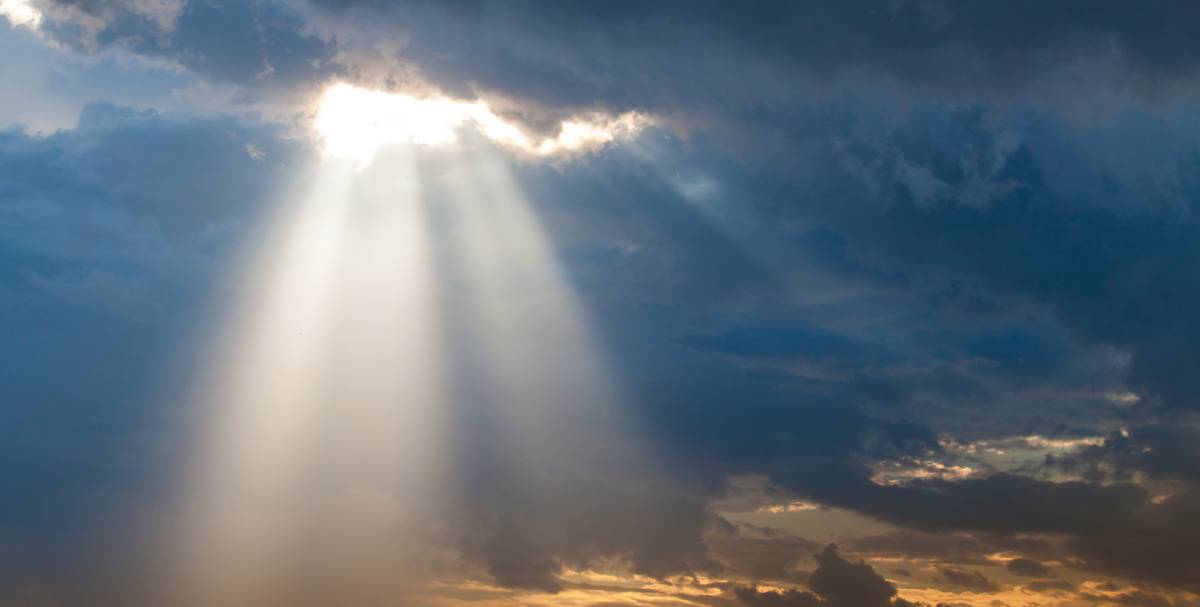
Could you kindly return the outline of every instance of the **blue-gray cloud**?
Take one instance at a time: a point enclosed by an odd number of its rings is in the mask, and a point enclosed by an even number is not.
[[[244,93],[275,90],[292,91],[321,84],[337,72],[330,43],[315,34],[297,11],[282,2],[224,2],[194,1],[180,2],[176,11],[172,3],[151,5],[110,0],[51,1],[41,27],[48,36],[84,54],[110,49],[171,61],[212,83],[236,85]]]
[[[169,452],[168,423],[177,413],[179,388],[190,380],[183,370],[195,362],[185,346],[202,326],[212,288],[219,284],[234,245],[291,177],[282,164],[303,161],[306,151],[281,139],[277,127],[239,123],[229,119],[166,119],[155,114],[100,103],[87,106],[76,128],[41,137],[10,129],[0,135],[0,331],[5,337],[0,353],[0,464],[9,479],[1,512],[5,550],[24,555],[19,563],[0,560],[0,584],[76,604],[103,588],[127,598],[141,578],[128,572],[120,536],[102,531],[122,517],[149,514],[162,506],[153,488],[160,472],[154,464]],[[251,141],[271,155],[261,161],[248,157],[245,145]],[[109,549],[112,559],[102,568],[94,559]]]

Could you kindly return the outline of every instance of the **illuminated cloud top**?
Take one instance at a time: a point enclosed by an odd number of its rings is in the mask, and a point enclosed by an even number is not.
[[[519,126],[496,115],[484,101],[465,102],[442,98],[421,99],[406,95],[367,90],[344,83],[335,83],[321,95],[313,125],[322,139],[323,151],[330,156],[350,158],[361,166],[367,164],[382,145],[409,143],[423,145],[450,144],[457,140],[457,131],[465,125],[473,128],[492,141],[524,153],[536,156],[549,156],[591,150],[620,138],[631,137],[650,120],[632,111],[615,118],[598,117],[591,119],[573,117],[561,122],[554,136],[538,139],[528,136]]]

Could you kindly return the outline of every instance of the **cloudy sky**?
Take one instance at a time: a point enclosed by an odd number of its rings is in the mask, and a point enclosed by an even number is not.
[[[1187,2],[619,2],[311,0],[0,0],[0,605],[39,606],[627,605],[781,607],[1200,606],[1200,123],[1200,5]]]

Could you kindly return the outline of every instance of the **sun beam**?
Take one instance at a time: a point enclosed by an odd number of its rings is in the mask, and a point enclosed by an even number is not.
[[[177,544],[178,570],[169,592],[170,605],[294,605],[292,593],[329,593],[397,582],[396,572],[379,572],[370,580],[371,568],[398,561],[403,547],[390,537],[429,508],[444,473],[438,470],[442,399],[436,292],[432,280],[423,207],[410,157],[393,153],[381,171],[356,171],[345,161],[324,162],[296,204],[281,203],[236,278],[223,329],[212,344],[212,368],[198,387],[198,399],[207,416],[180,488],[187,507]]]
[[[484,467],[500,464],[530,502],[550,500],[560,488],[526,474],[551,462],[558,470],[585,468],[619,474],[648,467],[617,414],[622,396],[544,227],[518,184],[503,150],[545,156],[602,144],[635,127],[632,117],[620,128],[582,120],[565,121],[556,137],[533,141],[482,103],[408,97],[336,85],[328,91],[313,123],[324,141],[325,160],[314,165],[314,179],[268,217],[252,253],[243,260],[198,398],[207,415],[180,490],[187,507],[179,538],[179,582],[171,590],[170,605],[288,605],[300,595],[326,594],[334,605],[349,596],[396,596],[397,564],[410,557],[419,571],[419,535],[444,516],[438,508],[461,499],[462,457]],[[467,129],[474,128],[494,144],[448,147]],[[449,420],[473,420],[451,428]],[[562,432],[579,425],[587,432]],[[470,451],[477,442],[488,452]]]

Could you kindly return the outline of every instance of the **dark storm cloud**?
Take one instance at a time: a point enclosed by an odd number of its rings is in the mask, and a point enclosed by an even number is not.
[[[871,483],[871,461],[938,452],[937,444],[922,424],[881,422],[840,392],[776,381],[802,363],[828,371],[821,381],[866,378],[906,386],[891,397],[930,426],[957,427],[960,419],[981,435],[1086,434],[1094,422],[1150,412],[1079,393],[1122,389],[1121,374],[1165,414],[1186,412],[1198,403],[1181,373],[1152,363],[1163,356],[1186,360],[1197,319],[1193,212],[1194,126],[1189,115],[1169,118],[1134,111],[1100,127],[1079,130],[1039,111],[925,106],[893,118],[871,104],[848,104],[788,121],[799,154],[786,162],[796,173],[780,177],[776,165],[746,166],[699,137],[690,141],[691,151],[666,148],[665,153],[687,154],[737,197],[728,203],[766,220],[754,241],[796,266],[815,265],[869,294],[851,302],[860,318],[886,317],[881,326],[823,329],[812,320],[834,314],[816,307],[790,316],[771,305],[786,298],[772,276],[738,283],[732,303],[728,270],[705,263],[706,251],[730,241],[656,240],[646,228],[664,222],[662,208],[687,203],[632,181],[633,197],[615,185],[581,187],[540,171],[537,190],[553,223],[565,207],[635,227],[625,233],[585,232],[568,223],[566,247],[622,236],[634,245],[632,255],[576,260],[621,271],[616,275],[580,274],[588,290],[645,294],[654,303],[634,329],[600,323],[626,360],[660,440],[672,445],[696,474],[766,473],[795,494],[929,531],[968,530],[999,534],[1050,533],[1090,538],[1113,528],[1135,533],[1132,521],[1154,516],[1149,491],[1134,484],[1058,483],[1005,473],[959,481],[922,481],[888,488]],[[688,291],[629,289],[627,279],[649,271],[664,247],[697,253],[673,257],[674,271],[703,277]],[[1123,570],[1144,579],[1176,583],[1191,566],[1186,533],[1177,541],[1155,537],[1179,563]],[[814,225],[844,244],[843,263],[833,264],[802,246]],[[622,332],[669,336],[671,325],[694,356],[663,350]],[[705,351],[744,361],[754,373],[738,379],[709,371],[721,364]],[[701,308],[720,319],[691,323],[666,320],[672,312]],[[739,320],[760,312],[773,318],[771,325],[749,325]],[[629,170],[605,157],[596,172]],[[636,213],[624,217],[626,200],[637,200]],[[1162,459],[1186,468],[1188,457]],[[1126,365],[1107,348],[1130,354]]]
[[[188,381],[176,366],[191,362],[181,346],[199,326],[211,291],[240,231],[252,224],[288,173],[279,164],[303,159],[304,151],[280,140],[277,128],[213,119],[176,120],[106,104],[92,104],[83,113],[76,128],[40,137],[13,130],[0,132],[0,328],[5,344],[0,350],[0,463],[8,480],[0,513],[0,553],[15,552],[21,559],[0,558],[0,584],[8,588],[29,587],[32,594],[66,604],[126,601],[141,577],[128,570],[129,539],[115,531],[122,516],[149,514],[162,505],[154,501],[155,463],[170,450],[162,434],[175,409],[158,398]],[[272,160],[254,161],[244,147],[253,140]]]
[[[1041,96],[1076,103],[1079,89],[1090,91],[1089,103],[1106,97],[1190,95],[1198,65],[1195,50],[1197,9],[1189,3],[1160,3],[1152,10],[1138,10],[1120,2],[1010,3],[1002,7],[968,6],[952,2],[756,3],[748,7],[719,2],[607,3],[597,6],[540,2],[380,2],[372,0],[320,0],[294,3],[186,1],[173,22],[166,2],[154,12],[143,3],[96,0],[57,0],[53,3],[102,21],[98,31],[51,10],[45,28],[58,39],[80,46],[119,46],[146,55],[167,57],[210,79],[255,89],[267,85],[291,85],[339,74],[380,84],[413,84],[414,74],[449,92],[468,97],[484,92],[521,101],[504,107],[534,126],[548,127],[565,112],[588,108],[661,112],[697,124],[716,122],[746,125],[792,111],[799,99],[823,98],[832,83],[857,88],[888,84],[926,96],[969,100]]]
[[[793,583],[807,580],[807,574],[804,570],[809,564],[810,555],[822,548],[819,544],[793,535],[766,528],[754,528],[746,525],[717,526],[705,537],[705,541],[714,559],[720,563],[724,572],[745,579],[760,581],[775,581]]]
[[[1049,457],[1046,463],[1049,467],[1081,475],[1099,482],[1110,479],[1128,480],[1140,473],[1157,480],[1200,482],[1200,429],[1193,424],[1165,423],[1135,426],[1109,435],[1102,444],[1084,448],[1077,452],[1057,457]]]
[[[1022,587],[1039,592],[1072,592],[1076,590],[1076,585],[1072,583],[1062,580],[1034,580],[1022,584]]]
[[[986,478],[957,481],[924,481],[902,486],[880,486],[863,482],[857,485],[841,482],[820,493],[831,503],[847,506],[904,525],[933,530],[944,529],[962,529],[1006,533],[1036,532],[1045,533],[1095,534],[1135,513],[1147,504],[1148,496],[1144,489],[1133,484],[1101,486],[1080,482],[1049,482],[1008,474],[997,474]]]
[[[987,479],[927,484],[922,486],[861,488],[871,497],[849,503],[826,498],[827,503],[841,504],[901,525],[937,530],[978,529],[1002,535],[1029,533],[1067,534],[1066,550],[1088,569],[1128,577],[1139,582],[1194,589],[1200,564],[1193,556],[1200,543],[1200,528],[1185,513],[1196,507],[1198,491],[1188,485],[1158,504],[1151,502],[1145,490],[1133,485],[1102,486],[1085,483],[1049,483],[1016,476],[998,475]],[[1033,547],[1014,548],[1030,555]]]
[[[740,603],[752,607],[817,607],[822,604],[821,600],[810,592],[796,590],[774,591],[776,590],[760,591],[753,588],[736,588],[735,595]]]
[[[1122,591],[1116,594],[1096,594],[1086,591],[1078,591],[1078,597],[1088,601],[1100,604],[1111,604],[1134,607],[1183,607],[1195,603],[1188,596],[1174,596],[1141,589],[1131,589],[1110,583],[1101,584],[1100,589],[1110,592]]]
[[[952,312],[927,332],[911,334],[921,345],[989,376],[1005,376],[1010,383],[1094,384],[1096,374],[1123,370],[1071,367],[1086,360],[1085,346],[1114,346],[1132,355],[1126,368],[1128,386],[1170,410],[1194,410],[1200,388],[1180,365],[1191,357],[1200,320],[1188,311],[1200,309],[1195,212],[1196,164],[1190,116],[1168,119],[1132,111],[1103,128],[1078,131],[1040,112],[1005,113],[931,106],[909,112],[897,120],[869,106],[793,118],[798,155],[786,161],[796,175],[782,178],[774,167],[742,168],[733,157],[716,177],[757,207],[769,227],[755,237],[792,243],[785,253],[873,286],[880,299],[900,292],[924,299],[928,313]],[[871,272],[845,272],[847,265],[805,254],[804,243],[816,230],[836,234],[851,265]],[[1118,150],[1120,133],[1137,133],[1138,158]],[[975,331],[973,336],[948,332],[957,318]],[[978,326],[1007,320],[1010,326],[983,333]],[[709,337],[698,342],[728,350],[732,346]],[[902,291],[893,279],[875,280],[875,276],[902,277]],[[737,346],[749,354],[750,344],[743,338]],[[1176,119],[1184,129],[1167,128]],[[1106,364],[1097,352],[1094,364]],[[788,226],[813,226],[801,231]]]
[[[887,275],[907,274],[909,289],[941,315],[930,331],[921,317],[913,326],[893,325],[887,335],[910,330],[923,342],[918,356],[969,364],[973,376],[1013,386],[1084,387],[1087,379],[1071,377],[1087,346],[1074,339],[1089,310],[1109,314],[1094,297],[1114,268],[1130,262],[1146,271],[1143,249],[1164,246],[1160,239],[1136,237],[1125,255],[1117,254],[1124,232],[1116,226],[1098,233],[1079,227],[1126,221],[1157,221],[1135,208],[1137,194],[1110,195],[1109,200],[1067,196],[1087,184],[1079,175],[1047,185],[1034,146],[997,147],[995,130],[976,112],[943,112],[932,109],[903,121],[887,144],[867,140],[858,154],[895,145],[952,188],[922,205],[913,200],[910,187],[900,183],[887,162],[862,162],[879,181],[866,191],[863,173],[852,172],[831,153],[829,162],[810,156],[796,162],[818,166],[803,173],[806,182],[782,197],[772,189],[772,176],[727,170],[726,180],[764,178],[756,191],[780,201],[768,209],[785,223],[817,220],[843,232],[860,264],[883,266]],[[936,452],[937,445],[921,426],[882,422],[841,401],[802,392],[781,394],[751,376],[734,380],[686,366],[670,371],[654,351],[630,344],[617,345],[619,352],[644,353],[628,363],[656,377],[641,386],[658,424],[657,436],[677,446],[694,471],[724,473],[766,472],[787,489],[826,504],[846,507],[899,524],[933,531],[972,530],[998,534],[1046,533],[1090,536],[1136,518],[1149,507],[1149,492],[1133,484],[1102,486],[1084,482],[1054,483],[1006,473],[963,481],[926,481],[891,487],[873,484],[868,464],[875,459]],[[769,331],[753,328],[688,334],[682,341],[694,350],[708,350],[743,359],[816,360],[875,374],[881,361],[871,333],[801,330]],[[1049,303],[1062,308],[1061,320],[1011,318],[1009,308]],[[975,170],[981,172],[983,197],[969,204],[960,197]],[[697,291],[678,304],[664,293],[666,305],[693,306],[700,296],[720,302],[724,291]],[[1166,289],[1177,266],[1164,258],[1151,263]],[[657,221],[654,198],[640,197],[641,225]],[[655,241],[639,241],[639,254],[621,263],[636,263],[655,254]],[[1124,330],[1119,319],[1111,318],[1087,326],[1097,332]],[[888,342],[894,357],[914,361],[914,350],[898,346]],[[975,285],[969,300],[945,285]],[[1092,172],[1104,173],[1078,156],[1070,157]],[[963,403],[954,415],[973,416],[974,410]],[[971,150],[997,150],[982,161]],[[895,282],[880,284],[883,293],[894,293]],[[999,327],[983,331],[977,326],[998,320]],[[1143,294],[1131,291],[1126,295],[1142,302]],[[929,391],[929,384],[917,383],[916,390]],[[1005,432],[1000,424],[983,432]],[[841,135],[860,138],[852,128]],[[1089,270],[1093,263],[1112,265]]]
[[[1069,124],[1024,102],[1050,98],[1190,95],[1199,65],[1200,9],[1189,3],[1014,3],[995,6],[958,3],[506,3],[406,4],[326,1],[319,12],[275,2],[187,2],[177,15],[156,15],[127,3],[65,2],[47,13],[46,34],[82,52],[117,48],[178,63],[203,79],[249,90],[311,86],[333,75],[383,74],[399,84],[406,65],[453,94],[498,93],[525,103],[519,116],[541,127],[578,108],[653,110],[693,126],[685,142],[655,129],[633,144],[648,154],[633,156],[617,147],[564,166],[521,165],[517,169],[631,394],[632,412],[661,453],[672,482],[657,484],[618,465],[553,461],[529,475],[496,440],[487,394],[466,408],[458,456],[465,469],[461,503],[449,511],[465,556],[506,586],[558,591],[562,569],[620,556],[642,575],[718,570],[768,580],[792,580],[803,539],[704,535],[721,526],[705,508],[733,474],[764,474],[789,493],[927,532],[920,538],[860,540],[854,548],[920,555],[957,567],[1001,543],[1030,559],[1046,547],[1016,540],[1028,533],[1066,535],[1067,551],[1084,567],[1149,583],[1195,589],[1198,562],[1196,431],[1176,421],[1200,409],[1200,237],[1200,124],[1189,111],[1121,107],[1098,124]],[[8,503],[4,514],[33,530],[63,519],[75,474],[98,486],[121,486],[75,460],[115,461],[130,418],[98,405],[129,400],[168,343],[174,317],[194,314],[212,265],[282,179],[296,153],[269,128],[250,129],[231,120],[180,120],[99,104],[88,107],[77,128],[40,138],[13,131],[0,135],[0,303],[10,348],[1,350],[13,440],[6,458],[31,498]],[[1128,433],[1050,463],[1085,480],[1057,483],[1010,473],[882,486],[872,481],[876,462],[940,456],[938,433],[1084,435],[1141,416]],[[745,604],[856,607],[896,604],[895,588],[865,564],[846,561],[831,549],[820,554],[809,592],[738,592]],[[690,169],[711,179],[727,196],[708,201],[727,214],[713,220],[678,182]],[[52,422],[84,410],[110,432],[97,447]],[[399,50],[376,66],[337,52],[395,38]],[[995,588],[975,571],[943,569],[943,580],[958,587]],[[557,420],[567,445],[590,436],[588,420]],[[1137,476],[1182,483],[1158,504]],[[340,18],[364,38],[337,40],[315,33]],[[1104,394],[1128,389],[1145,398],[1136,408],[1110,402]],[[60,465],[37,450],[70,443],[70,463]],[[927,536],[964,531],[989,537],[939,543]],[[580,462],[617,448],[579,445]],[[756,227],[739,240],[730,217]],[[73,14],[100,20],[95,32]]]
[[[870,344],[855,343],[855,339],[818,329],[779,327],[752,327],[717,335],[698,335],[685,337],[682,341],[685,345],[743,357],[782,358],[803,358],[811,360],[829,361],[841,358],[849,358],[861,363],[872,356]]]
[[[272,1],[223,2],[204,0],[189,0],[179,3],[177,12],[173,3],[165,2],[160,5],[109,0],[53,0],[42,28],[52,37],[82,52],[111,48],[172,61],[211,82],[235,85],[246,91],[261,89],[290,89],[315,86],[336,72],[332,64],[333,48],[309,29],[302,16],[284,3]]]
[[[1200,391],[1176,365],[1191,357],[1189,341],[1179,337],[1196,333],[1197,318],[1187,312],[1200,303],[1200,286],[1190,268],[1196,261],[1192,157],[1173,159],[1170,179],[1177,185],[1145,197],[1108,173],[1123,171],[1118,158],[1112,166],[1067,166],[1067,170],[1049,169],[1052,160],[1037,133],[1008,132],[989,126],[984,114],[969,112],[956,115],[913,115],[894,134],[877,141],[850,134],[840,169],[862,177],[849,179],[842,187],[861,188],[861,203],[847,204],[848,196],[831,193],[828,220],[839,226],[862,260],[910,277],[925,289],[934,304],[986,313],[976,299],[961,299],[953,285],[967,285],[981,294],[986,305],[1013,306],[1013,298],[1037,300],[1073,331],[1129,349],[1133,356],[1129,366],[1129,384],[1160,399],[1167,408],[1194,409]],[[978,344],[976,352],[1013,357],[1000,363],[1019,373],[1051,371],[1066,351],[1056,344],[1012,341]],[[911,180],[914,166],[939,184],[931,196]],[[1018,360],[1038,361],[1022,371]],[[1002,143],[1014,134],[1019,141]]]
[[[1166,397],[1172,374],[1137,375],[1165,342],[1149,337],[1190,331],[1193,281],[1180,275],[1195,261],[1185,234],[1192,232],[1188,127],[1170,133],[1157,116],[1134,113],[1098,130],[1077,130],[1044,113],[929,105],[895,118],[871,105],[848,102],[788,123],[802,153],[785,161],[797,172],[780,176],[776,164],[748,166],[703,136],[661,152],[686,156],[738,195],[737,210],[766,219],[756,241],[789,266],[820,268],[818,287],[864,293],[846,304],[853,323],[822,307],[789,310],[777,275],[757,267],[756,257],[699,217],[655,172],[635,168],[618,147],[570,168],[519,165],[519,176],[585,297],[591,315],[637,405],[635,409],[680,482],[679,501],[649,508],[610,487],[578,503],[552,489],[581,472],[563,468],[525,492],[528,480],[482,467],[467,520],[483,520],[478,544],[467,548],[505,584],[557,589],[560,567],[633,550],[638,570],[656,575],[714,567],[703,559],[704,502],[722,491],[727,475],[763,473],[792,494],[930,532],[967,531],[996,535],[1049,534],[1070,536],[1069,553],[1091,568],[1157,583],[1183,585],[1194,566],[1189,534],[1160,535],[1164,518],[1147,489],[1131,483],[1051,482],[1010,473],[882,486],[871,481],[877,460],[939,455],[934,427],[969,427],[983,437],[1085,431],[1102,416],[1123,416],[1123,405],[1076,393],[1121,389],[1122,364],[1110,351],[1129,352],[1130,384],[1167,411],[1185,411],[1193,400]],[[903,382],[903,391],[876,390],[879,399],[902,399],[892,416],[869,410],[868,401],[761,373],[763,360],[839,370],[843,381]],[[808,255],[812,225],[844,242],[843,264]],[[1145,527],[1154,532],[1136,558],[1126,559],[1099,537],[1134,538]],[[629,536],[626,516],[643,509],[663,525]],[[1137,159],[1118,148],[1129,133],[1140,133]],[[539,507],[510,495],[548,495]],[[1027,395],[1050,392],[1053,409]],[[470,461],[505,462],[504,455],[467,457]],[[762,572],[778,577],[790,567],[770,565]],[[1034,546],[1013,549],[1033,557]],[[761,314],[770,323],[744,322]],[[463,444],[485,443],[486,433]]]
[[[940,450],[933,434],[920,424],[880,419],[843,400],[816,393],[778,391],[775,386],[694,351],[712,350],[740,358],[804,358],[827,362],[846,360],[869,370],[873,360],[891,360],[893,355],[881,356],[871,337],[846,336],[826,330],[705,332],[672,341],[666,317],[672,308],[717,300],[725,294],[719,285],[730,280],[745,292],[766,284],[727,276],[731,268],[710,266],[704,253],[715,244],[670,231],[674,199],[637,181],[578,185],[617,168],[601,166],[595,173],[557,175],[533,167],[524,177],[553,234],[571,233],[564,247],[607,236],[570,224],[570,214],[596,214],[600,224],[622,220],[623,204],[638,214],[630,220],[641,233],[675,237],[667,242],[638,239],[635,256],[602,258],[599,263],[631,263],[619,274],[606,274],[598,284],[585,276],[585,292],[628,292],[620,280],[648,272],[635,264],[658,262],[653,257],[667,247],[698,255],[677,255],[674,272],[699,275],[692,290],[663,288],[654,296],[663,313],[651,308],[632,313],[599,306],[593,310],[610,349],[622,357],[621,368],[639,403],[636,415],[651,424],[656,443],[666,446],[680,477],[699,489],[672,507],[688,513],[655,532],[670,531],[670,541],[648,541],[665,549],[637,559],[639,571],[663,574],[703,564],[696,537],[704,526],[701,503],[721,488],[726,474],[767,473],[791,492],[902,524],[933,530],[980,530],[995,533],[1091,533],[1147,502],[1145,491],[1133,486],[1100,487],[1081,483],[1052,483],[1005,474],[963,482],[933,481],[888,488],[873,484],[870,464],[878,460],[935,453]],[[574,527],[561,516],[595,517],[594,511],[625,512],[626,506],[604,507],[615,496],[604,491],[580,503],[554,496],[540,509],[504,496],[540,493],[516,489],[526,481],[483,468],[478,488],[506,479],[479,495],[480,514],[502,512],[483,535],[495,539],[478,551],[500,579],[522,587],[555,588],[555,574],[564,563],[586,562],[587,551],[571,554],[571,545],[596,546],[596,554],[619,552],[653,534],[622,539],[620,519],[600,535],[609,541],[596,543],[595,525]],[[1052,382],[1071,355],[1071,342],[1016,325],[996,330],[945,331],[929,334],[939,357],[979,361],[1009,382]],[[468,460],[500,463],[507,458],[493,455]],[[549,475],[553,482],[577,476],[574,472]],[[570,256],[572,264],[593,263],[593,259]],[[486,435],[463,441],[466,445],[485,443]],[[1035,369],[1021,369],[1027,359]],[[670,507],[660,510],[667,521]]]
[[[829,545],[816,558],[819,566],[809,578],[808,585],[813,592],[823,598],[832,607],[859,605],[866,607],[889,604],[896,593],[896,587],[879,575],[866,562],[854,563],[847,561],[839,556],[835,545]]]
[[[1200,545],[1200,527],[1184,513],[1200,504],[1200,487],[1196,464],[1196,427],[1186,423],[1162,424],[1155,423],[1134,427],[1112,434],[1101,445],[1091,446],[1069,455],[1047,458],[1049,468],[1071,472],[1100,483],[1144,477],[1160,483],[1159,506],[1142,510],[1136,518],[1114,526],[1109,533],[1077,537],[1072,540],[1073,549],[1090,565],[1101,570],[1161,584],[1197,588],[1194,581],[1200,573],[1200,564],[1191,556]]]
[[[448,4],[379,2],[374,0],[314,0],[315,4],[345,17],[346,13],[368,20],[389,19],[412,36],[402,57],[423,67],[429,77],[451,88],[472,84],[547,105],[607,105],[626,108],[674,109],[709,104],[720,113],[777,105],[785,98],[805,93],[803,82],[856,78],[896,82],[909,87],[965,97],[1020,94],[1036,87],[1059,88],[1056,77],[1102,91],[1133,89],[1155,94],[1187,87],[1198,66],[1195,55],[1197,8],[1184,2],[1158,3],[1152,11],[1117,2],[1006,3],[1002,6],[979,6],[950,2],[858,2],[824,3],[764,2],[748,6],[716,2],[607,3],[598,5],[535,2],[501,3],[467,1]]]
[[[1044,557],[1050,557],[1056,554],[1054,545],[1044,538],[998,534],[937,533],[903,530],[883,534],[854,538],[844,543],[852,552],[874,556],[907,559],[923,559],[950,565],[987,565],[991,563],[986,556],[999,552],[1007,552]],[[1029,559],[1014,559],[1014,561],[1024,561]]]
[[[999,590],[999,586],[977,571],[959,568],[943,567],[938,570],[939,578],[951,586],[973,592],[993,592]]]
[[[907,242],[886,242],[903,236],[908,226],[889,224],[893,204],[865,189],[857,174],[838,164],[830,138],[855,136],[855,128],[831,123],[800,141],[800,149],[814,148],[789,162],[798,170],[794,179],[737,165],[738,159],[663,146],[661,155],[685,154],[733,193],[715,202],[739,218],[742,213],[764,220],[751,246],[762,246],[785,272],[756,265],[756,253],[721,233],[689,229],[688,201],[644,183],[653,179],[609,158],[596,160],[595,175],[564,182],[561,176],[539,172],[527,181],[540,199],[561,201],[545,207],[557,234],[570,234],[563,244],[575,270],[595,283],[594,293],[618,289],[649,300],[648,304],[690,315],[720,315],[723,308],[741,308],[743,316],[690,327],[680,325],[682,343],[696,349],[718,352],[746,362],[752,372],[802,377],[806,389],[861,403],[896,405],[935,400],[962,409],[974,403],[994,402],[1004,385],[1028,389],[1038,385],[1065,390],[1094,390],[1099,373],[1113,373],[1112,389],[1118,389],[1120,369],[1100,352],[1090,353],[1074,331],[1027,304],[1022,294],[987,287],[966,272],[936,266],[973,256],[974,238],[964,237],[961,243],[938,245],[943,227],[928,227],[915,244],[939,250],[913,253]],[[843,310],[814,308],[785,315],[777,305],[793,297],[788,281],[807,292],[857,289],[863,295],[839,302]],[[836,230],[854,267],[881,269],[865,274],[811,254],[807,245],[813,224],[825,234]],[[1030,433],[1022,415],[997,416],[998,426],[975,426],[993,432]],[[851,313],[867,319],[883,315],[909,316],[891,325],[863,332]],[[950,123],[928,125],[953,134],[958,118],[931,110],[925,119]],[[744,322],[749,314],[761,314],[775,321],[765,325]],[[903,275],[906,286],[874,277]],[[1040,433],[1050,434],[1062,420],[1048,421]],[[851,327],[823,328],[822,317]],[[965,154],[966,142],[941,144]],[[704,150],[718,142],[693,140],[692,145]],[[826,124],[822,114],[804,117],[815,125]],[[1010,250],[998,240],[994,247],[1005,256]],[[602,182],[605,175],[622,175],[617,182]],[[593,221],[590,226],[578,226],[579,215]],[[1041,264],[1037,255],[1030,254],[1028,265]],[[940,161],[955,167],[953,156]]]
[[[1026,558],[1017,558],[1009,561],[1005,566],[1008,571],[1017,575],[1029,577],[1051,577],[1053,573],[1050,568],[1038,561]]]
[[[715,523],[701,498],[681,493],[674,486],[640,487],[636,472],[627,469],[607,470],[605,466],[584,456],[582,449],[567,458],[571,463],[541,465],[536,467],[514,465],[511,456],[495,460],[495,453],[466,452],[470,467],[461,496],[449,517],[466,560],[482,564],[500,585],[555,592],[563,588],[558,576],[564,567],[583,569],[600,559],[623,556],[632,572],[655,577],[694,571],[714,570],[717,565],[710,560],[703,540],[705,528]]]
[[[877,573],[872,567],[864,562],[854,563],[844,559],[838,554],[837,545],[830,545],[815,556],[819,567],[810,575],[808,582],[809,592],[795,590],[762,592],[754,588],[736,588],[735,595],[742,604],[752,607],[902,607],[912,604],[896,597],[897,591],[895,586]]]
[[[1155,507],[1142,509],[1134,518],[1115,522],[1107,532],[1075,536],[1070,541],[1070,548],[1092,569],[1162,586],[1186,588],[1194,592],[1200,591],[1200,562],[1194,556],[1200,545],[1200,528],[1191,514],[1200,504],[1200,489],[1192,485],[1187,485]]]

